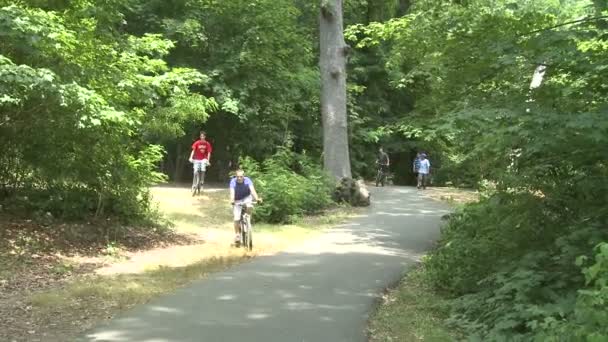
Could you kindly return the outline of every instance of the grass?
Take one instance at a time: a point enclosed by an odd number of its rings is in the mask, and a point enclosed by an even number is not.
[[[233,236],[232,212],[229,203],[227,190],[207,190],[201,197],[192,197],[188,188],[158,187],[151,192],[160,212],[174,224],[173,229],[176,233],[189,236],[189,243],[165,246],[149,250],[130,252],[111,245],[105,249],[106,254],[110,251],[111,257],[102,255],[92,260],[85,258],[66,259],[56,272],[66,272],[84,262],[100,264],[93,272],[74,278],[60,286],[30,293],[25,301],[31,308],[26,319],[18,319],[11,323],[14,331],[27,331],[36,325],[36,334],[27,337],[39,337],[43,340],[65,340],[125,309],[147,302],[153,298],[172,291],[193,281],[259,255],[274,254],[315,235],[355,214],[357,210],[346,207],[338,207],[319,216],[303,218],[290,225],[255,223],[254,250],[250,252],[231,247]]]
[[[227,190],[210,189],[205,192],[203,196],[192,198],[188,188],[159,187],[153,189],[152,195],[160,211],[175,225],[174,230],[183,233],[199,233],[203,229],[215,229],[227,231],[232,231],[232,210],[229,202]],[[318,230],[324,226],[339,223],[357,210],[349,207],[341,206],[322,215],[302,218],[295,223],[290,225],[264,224],[255,224],[255,230],[262,232],[272,232],[302,228],[311,231]]]
[[[189,189],[185,188],[177,188],[161,187],[153,189],[153,198],[157,201],[160,211],[175,224],[174,228],[177,232],[187,234],[200,234],[206,242],[206,253],[215,256],[225,256],[234,235],[233,231],[232,212],[228,197],[228,190],[209,189],[200,197],[191,197]],[[342,221],[356,213],[356,209],[341,206],[318,216],[300,218],[294,223],[286,225],[254,222],[254,250],[252,254],[265,254],[274,253],[284,249],[292,244],[322,232],[324,228],[330,227]]]
[[[189,188],[166,187],[158,187],[152,189],[152,195],[153,201],[157,204],[160,211],[163,214],[175,225],[174,229],[182,233],[198,233],[203,228],[213,228],[226,229],[230,227],[231,221],[231,208],[229,202],[227,190],[213,189],[205,190],[201,196],[192,197]]]
[[[146,302],[152,298],[164,293],[169,292],[194,280],[202,278],[210,273],[224,269],[240,261],[240,256],[222,258],[211,258],[181,267],[170,267],[162,266],[141,273],[123,274],[112,276],[92,276],[73,283],[62,289],[34,294],[30,299],[30,304],[42,310],[49,312],[84,311],[90,311],[99,308],[117,308],[122,309]]]
[[[468,203],[475,202],[479,200],[479,193],[473,190],[463,189],[448,187],[430,187],[425,190],[422,193],[424,196],[435,200],[442,201],[447,203],[451,206],[457,206],[462,205]]]
[[[383,302],[372,316],[370,320],[368,330],[371,342],[410,341],[423,341],[434,342],[453,341],[457,340],[457,334],[448,330],[443,322],[447,315],[447,309],[446,300],[439,294],[433,291],[431,287],[425,282],[423,268],[418,268],[409,272],[397,287],[388,291],[383,298]]]

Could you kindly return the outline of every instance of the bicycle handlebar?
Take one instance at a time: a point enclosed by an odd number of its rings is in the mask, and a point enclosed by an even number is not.
[[[235,203],[234,201],[230,203],[233,205],[237,205],[242,206],[248,203],[243,202],[239,203]],[[256,204],[260,202],[256,200],[249,202],[252,204]]]

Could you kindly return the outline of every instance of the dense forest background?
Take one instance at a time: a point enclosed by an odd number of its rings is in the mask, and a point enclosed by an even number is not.
[[[348,63],[348,110],[351,163],[354,177],[374,177],[376,149],[382,144],[390,154],[396,184],[412,184],[411,163],[416,151],[427,150],[434,170],[433,183],[479,188],[483,199],[456,212],[444,230],[438,249],[427,259],[427,275],[434,285],[453,297],[451,325],[481,340],[603,340],[607,338],[608,263],[607,234],[608,214],[608,3],[604,0],[411,0],[356,0],[344,2],[345,37],[352,48]],[[188,181],[191,173],[187,160],[191,143],[203,128],[215,147],[208,179],[225,181],[231,168],[244,157],[262,173],[282,168],[304,177],[318,177],[322,155],[319,92],[318,2],[303,0],[73,0],[0,0],[0,197],[7,211],[48,212],[63,218],[110,215],[131,219],[149,215],[148,187],[163,180]],[[307,183],[300,179],[288,190]]]

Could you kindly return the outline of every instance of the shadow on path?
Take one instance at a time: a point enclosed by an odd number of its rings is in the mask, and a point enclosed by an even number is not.
[[[369,312],[384,289],[399,280],[404,270],[418,262],[423,253],[430,248],[439,234],[440,217],[450,211],[445,205],[420,197],[415,188],[389,187],[372,190],[373,205],[356,219],[278,255],[259,258],[192,284],[188,287],[139,307],[85,335],[79,341],[145,341],[149,342],[224,341],[287,341],[310,342],[366,341],[365,328]]]

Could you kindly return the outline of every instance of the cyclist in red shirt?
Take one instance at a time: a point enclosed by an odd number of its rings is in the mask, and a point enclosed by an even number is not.
[[[204,176],[206,169],[206,167],[211,165],[210,160],[211,162],[212,147],[210,143],[206,139],[206,134],[203,130],[200,133],[200,139],[195,141],[192,146],[192,151],[189,157],[189,161],[193,164],[193,170],[195,175],[198,171],[202,171],[202,176],[201,183],[204,183]],[[197,185],[193,183],[193,188]],[[195,176],[193,181],[197,179]]]

